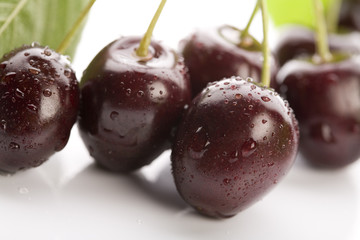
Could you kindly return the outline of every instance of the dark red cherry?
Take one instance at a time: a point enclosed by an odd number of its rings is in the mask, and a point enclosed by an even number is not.
[[[180,48],[185,60],[185,63],[189,70],[191,84],[193,97],[203,90],[209,82],[217,81],[224,78],[234,76],[239,76],[243,78],[252,77],[256,82],[260,82],[263,61],[261,44],[252,37],[248,36],[246,42],[240,41],[241,30],[226,25],[214,29],[208,30],[197,31],[189,37],[181,42]],[[271,64],[271,86],[274,87],[277,68],[274,58],[272,58]]]
[[[315,33],[311,30],[307,28],[299,26],[291,26],[281,31],[279,39],[274,52],[277,58],[279,65],[282,66],[288,61],[298,58],[307,58],[315,53]],[[329,47],[332,52],[346,52],[352,54],[356,54],[360,53],[360,34],[356,32],[353,32],[345,34],[329,34]]]
[[[81,135],[90,153],[99,165],[112,171],[129,172],[148,164],[152,161],[168,147],[172,129],[176,126],[183,111],[184,105],[189,103],[190,95],[188,75],[182,59],[174,52],[156,42],[152,42],[150,48],[150,59],[144,59],[137,56],[135,52],[141,39],[137,37],[124,37],[109,44],[95,57],[86,70],[81,81],[81,91],[82,97],[79,124]]]
[[[79,92],[78,83],[74,72],[71,68],[68,60],[63,56],[46,47],[42,47],[37,45],[25,46],[17,49],[4,56],[0,61],[0,170],[3,171],[13,173],[19,170],[38,166],[46,160],[57,151],[63,149],[68,140],[71,129],[76,120],[79,100]]]
[[[341,9],[339,19],[339,26],[344,29],[350,31],[359,31],[360,29],[360,17],[359,19],[360,13],[360,1],[358,0],[342,0]]]
[[[259,87],[251,82],[234,77],[212,83],[197,96],[187,110],[183,120],[179,127],[171,155],[173,175],[178,190],[183,199],[201,213],[213,217],[230,217],[245,209],[260,199],[280,181],[292,166],[297,152],[298,140],[298,133],[297,122],[290,108],[277,93],[266,88]]]
[[[284,65],[280,71],[278,77],[281,94],[287,99],[294,110],[299,123],[301,135],[300,140],[300,151],[305,158],[311,163],[317,166],[333,168],[343,167],[357,160],[360,156],[360,61],[359,57],[347,57],[338,61],[320,64],[316,64],[307,61],[293,60]]]

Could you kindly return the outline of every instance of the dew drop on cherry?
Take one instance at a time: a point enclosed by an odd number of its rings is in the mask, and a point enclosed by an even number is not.
[[[52,95],[52,91],[49,89],[44,89],[43,91],[43,95],[46,97],[50,97]]]
[[[270,98],[266,96],[262,96],[261,99],[265,102],[269,102],[270,100]]]
[[[119,113],[115,111],[113,111],[110,113],[110,117],[112,120],[116,120],[119,115]]]
[[[256,141],[251,138],[249,139],[242,145],[241,152],[243,157],[248,157],[252,155],[255,151],[257,147],[257,145]]]
[[[16,150],[20,149],[20,145],[19,144],[14,142],[10,142],[9,147],[9,149]]]

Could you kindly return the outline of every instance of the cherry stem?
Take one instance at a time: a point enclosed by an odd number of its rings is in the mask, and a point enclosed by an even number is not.
[[[254,18],[260,7],[258,2],[257,2],[255,7],[249,20],[246,26],[242,32],[241,33],[241,40],[245,39],[249,34],[249,30]]]
[[[329,62],[332,58],[329,48],[328,40],[326,23],[324,13],[324,8],[322,3],[321,0],[313,0],[313,5],[315,16],[315,21],[316,39],[316,43],[317,53],[320,57],[322,62]]]
[[[73,38],[77,31],[80,27],[84,19],[85,19],[96,0],[90,0],[90,1],[85,8],[84,8],[79,17],[76,21],[59,46],[56,51],[60,54],[62,54],[66,51],[70,44]]]
[[[262,45],[263,57],[263,62],[261,80],[261,85],[265,87],[269,87],[270,85],[270,74],[271,76],[270,67],[270,54],[271,56],[270,48],[268,42],[268,32],[269,32],[268,28],[269,22],[269,18],[267,9],[266,0],[258,0],[259,5],[260,4],[262,16],[263,34],[263,41]]]
[[[327,16],[327,20],[328,32],[336,33],[338,29],[338,24],[339,18],[342,2],[342,0],[332,0],[329,8],[327,12],[328,12]]]
[[[139,57],[148,57],[148,51],[151,41],[152,34],[159,17],[160,16],[166,2],[166,0],[162,0],[151,22],[144,36],[141,40],[139,48],[136,51],[136,55]]]

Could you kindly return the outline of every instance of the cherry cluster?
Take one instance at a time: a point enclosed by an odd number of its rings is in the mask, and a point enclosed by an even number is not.
[[[79,84],[69,62],[59,53],[38,45],[24,46],[5,55],[0,62],[0,170],[11,173],[39,165],[66,145],[72,126],[77,120],[81,136],[90,154],[99,166],[111,171],[129,173],[149,164],[165,150],[172,148],[171,163],[176,186],[183,199],[204,215],[215,217],[230,217],[259,200],[283,178],[293,165],[298,149],[299,137],[298,118],[300,127],[300,150],[308,160],[330,166],[344,166],[360,157],[359,143],[360,139],[360,63],[352,52],[360,48],[343,49],[339,44],[333,47],[341,52],[324,61],[315,55],[314,38],[284,40],[279,44],[275,54],[271,55],[266,42],[267,28],[265,0],[258,1],[253,14],[261,7],[264,26],[264,42],[260,43],[245,30],[226,25],[216,28],[212,31],[198,31],[181,42],[178,53],[151,39],[152,31],[166,1],[163,0],[144,37],[123,37],[114,41],[101,50],[86,69]],[[283,65],[279,72],[278,61],[281,57]],[[300,54],[304,60],[292,60]],[[278,90],[287,100],[283,99],[277,92]],[[297,120],[289,103],[296,113]]]
[[[297,26],[291,26],[282,33],[275,51],[279,63],[281,68],[277,76],[278,92],[287,99],[294,110],[300,126],[301,135],[300,142],[300,152],[308,162],[316,167],[327,168],[340,168],[348,165],[360,158],[360,60],[359,56],[360,50],[360,42],[359,23],[354,10],[359,8],[360,1],[344,1],[335,26],[330,27],[331,22],[327,23],[329,34],[327,39],[312,30]]]

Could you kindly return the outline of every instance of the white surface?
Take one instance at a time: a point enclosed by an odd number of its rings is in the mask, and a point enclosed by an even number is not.
[[[34,239],[39,240],[146,239],[195,239],[200,240],[225,239],[316,240],[360,240],[360,161],[344,169],[336,171],[322,171],[309,168],[299,159],[288,176],[278,184],[277,188],[252,207],[232,218],[223,220],[215,220],[199,216],[181,200],[175,189],[170,171],[169,152],[166,152],[150,166],[128,176],[123,176],[106,172],[96,168],[84,147],[75,125],[68,145],[62,152],[58,153],[42,166],[11,176],[0,176],[0,239],[13,240]],[[82,71],[98,51],[106,44],[121,35],[143,34],[159,1],[131,0],[99,0],[95,5],[84,33],[74,66],[80,77]],[[155,37],[175,48],[179,40],[197,27],[215,26],[224,23],[243,27],[251,11],[252,5],[246,1],[225,0],[221,1],[184,0],[182,1],[168,1],[155,32]],[[253,30],[255,35],[261,33],[260,26],[257,20]]]

